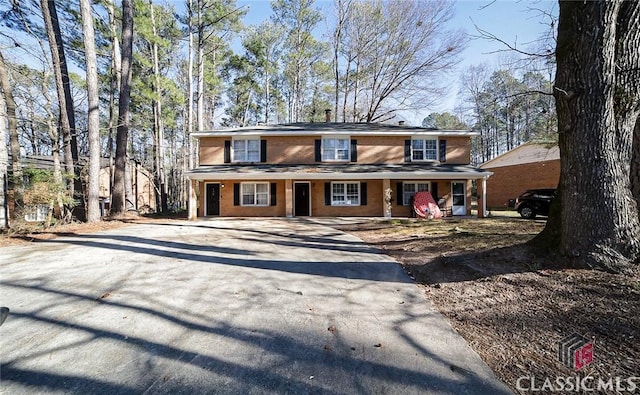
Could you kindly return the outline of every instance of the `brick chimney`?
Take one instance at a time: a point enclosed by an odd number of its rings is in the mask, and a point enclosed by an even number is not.
[[[328,123],[332,122],[331,117],[332,119],[332,110],[330,109],[325,109],[325,121]]]

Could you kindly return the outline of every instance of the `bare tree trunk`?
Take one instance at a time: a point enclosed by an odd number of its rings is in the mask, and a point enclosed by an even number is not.
[[[357,122],[358,121],[357,116],[357,102],[359,91],[359,83],[360,61],[356,59],[356,66],[354,78],[353,102],[353,122]]]
[[[556,55],[557,67],[555,92],[558,122],[561,174],[558,198],[554,199],[551,215],[545,230],[534,240],[572,258],[576,264],[617,272],[625,272],[640,259],[640,224],[637,207],[631,191],[630,170],[634,129],[640,112],[640,57],[637,50],[640,46],[640,3],[617,1],[603,2],[561,2]]]
[[[45,111],[47,115],[46,123],[48,135],[50,139],[53,162],[53,180],[56,185],[62,185],[62,177],[60,157],[60,143],[59,128],[55,125],[54,116],[52,109],[52,101],[49,92],[49,80],[48,73],[44,72],[43,75],[41,87],[42,94],[46,101]],[[52,199],[49,210],[45,226],[48,227],[51,225],[53,210],[54,212],[54,199]],[[62,214],[63,207],[62,200],[62,191],[59,190],[55,200],[57,201],[59,213]]]
[[[95,44],[93,16],[90,0],[80,0],[80,4],[86,63],[86,76],[88,99],[88,129],[89,151],[88,191],[87,204],[87,222],[100,222],[99,187],[100,155],[99,110],[99,100],[97,66],[97,60]]]
[[[270,96],[270,75],[269,71],[270,59],[269,52],[267,52],[266,60],[265,65],[265,75],[264,79],[265,93],[265,113],[264,124],[267,125],[269,124]]]
[[[346,114],[347,109],[349,89],[350,75],[350,70],[353,59],[350,52],[349,52],[346,66],[345,70],[344,81],[344,93],[342,107],[342,123],[347,122],[347,112]]]
[[[130,98],[132,74],[132,54],[134,22],[133,17],[133,0],[122,0],[122,25],[121,88],[119,98],[119,111],[116,142],[116,150],[114,180],[113,197],[111,209],[112,215],[122,215],[125,211],[125,176],[126,158],[130,116]]]
[[[338,121],[339,100],[340,88],[340,73],[339,62],[340,46],[343,33],[344,25],[345,24],[351,3],[351,0],[337,0],[335,3],[337,11],[337,19],[333,39],[334,40],[333,45],[334,79],[334,122]],[[349,65],[348,64],[345,72],[348,74],[349,70],[348,69]],[[345,89],[345,96],[346,94],[346,87]]]
[[[17,127],[16,110],[16,105],[14,100],[12,87],[9,80],[9,76],[4,58],[0,51],[0,85],[2,88],[6,110],[6,115],[8,119],[7,125],[9,130],[10,148],[12,171],[12,177],[14,181],[14,211],[11,217],[15,219],[19,218],[20,212],[23,205],[23,197],[24,189],[22,179],[22,173],[21,158],[19,138]]]
[[[160,74],[158,56],[158,47],[155,39],[152,45],[153,68],[154,76],[154,88],[156,96],[156,100],[154,100],[154,128],[156,129],[157,141],[157,155],[158,159],[157,164],[157,176],[160,192],[161,212],[165,213],[168,211],[167,196],[167,190],[165,170],[164,135],[164,126],[162,118],[162,97],[160,83]],[[152,0],[149,0],[152,29],[154,37],[157,37],[154,9]]]
[[[197,108],[197,116],[198,126],[197,131],[199,132],[204,130],[204,73],[204,30],[202,16],[202,7],[201,0],[198,0],[198,12],[197,16],[198,36],[198,85]]]
[[[81,201],[84,201],[82,181],[78,164],[79,157],[77,144],[74,106],[68,70],[55,2],[54,0],[40,0],[41,7],[47,33],[51,54],[60,110],[60,126],[63,138],[64,159],[66,172],[75,178],[69,178],[67,187],[71,196],[75,197],[77,192]],[[81,205],[73,211],[80,220],[85,220],[84,206]]]
[[[125,165],[124,181],[125,187],[125,195],[126,199],[125,206],[125,211],[129,212],[137,209],[137,195],[134,191],[133,184],[133,178],[132,169],[135,165],[135,161],[127,161]]]
[[[636,121],[633,140],[632,149],[632,154],[630,174],[630,179],[632,194],[636,202],[637,208],[640,212],[640,116]]]
[[[4,229],[9,227],[8,196],[8,183],[7,176],[8,154],[6,137],[8,133],[6,129],[7,122],[6,103],[4,98],[4,94],[0,94],[0,229]],[[5,67],[0,62],[0,68]]]
[[[110,203],[112,200],[113,187],[114,179],[114,137],[117,132],[117,118],[118,116],[116,104],[116,92],[120,92],[121,70],[121,58],[120,47],[117,33],[115,13],[113,1],[107,1],[107,7],[112,46],[111,49],[111,63],[110,84],[109,107],[109,126],[108,145],[109,163]]]
[[[188,80],[189,87],[187,103],[188,118],[187,133],[186,139],[187,139],[188,170],[194,169],[194,151],[192,142],[193,124],[193,97],[194,93],[193,86],[193,57],[194,53],[193,42],[193,1],[189,0],[188,7],[189,7],[188,12],[189,43]],[[190,180],[186,179],[187,187],[187,199],[188,218],[191,219],[197,217],[197,208],[195,204],[191,204],[189,198],[192,193],[192,184]]]

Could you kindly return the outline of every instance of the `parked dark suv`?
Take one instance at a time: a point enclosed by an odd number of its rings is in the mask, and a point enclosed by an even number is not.
[[[529,219],[534,219],[537,215],[548,216],[551,203],[556,193],[556,189],[531,189],[533,190],[528,190],[520,195],[515,201],[515,208],[522,218]]]

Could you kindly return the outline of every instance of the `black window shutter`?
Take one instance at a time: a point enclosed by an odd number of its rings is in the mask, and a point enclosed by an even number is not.
[[[270,186],[270,205],[272,206],[276,206],[277,204],[277,183],[271,183]]]
[[[238,183],[234,183],[233,185],[234,193],[233,198],[234,202],[234,206],[239,206],[240,204],[240,184]]]
[[[229,140],[225,140],[224,145],[224,163],[231,163],[231,141]]]
[[[331,184],[330,182],[326,182],[325,185],[324,193],[325,197],[325,205],[331,205]]]
[[[435,182],[431,182],[431,192],[432,196],[437,203],[438,201],[438,185],[437,181]]]
[[[353,162],[357,162],[357,140],[355,139],[351,139],[350,146],[350,157],[351,155],[350,161]]]
[[[401,206],[404,205],[403,200],[403,183],[401,182],[397,182],[396,191],[396,199],[397,205]]]
[[[367,205],[367,183],[365,182],[361,182],[360,185],[360,205],[365,206]]]
[[[321,146],[322,140],[320,139],[316,139],[315,142],[315,161],[317,162],[321,162]]]
[[[444,139],[440,139],[439,142],[439,161],[442,162],[446,162],[446,140]]]
[[[267,162],[267,140],[261,140],[260,143],[260,162],[265,163]]]
[[[405,162],[411,162],[411,141],[412,140],[409,139],[405,140],[404,151],[404,158]]]

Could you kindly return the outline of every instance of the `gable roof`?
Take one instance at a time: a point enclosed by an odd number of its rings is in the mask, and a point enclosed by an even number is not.
[[[479,167],[485,169],[489,169],[498,167],[511,166],[529,163],[534,163],[555,160],[560,160],[560,154],[557,143],[527,142],[488,161],[480,165]]]
[[[407,126],[403,125],[394,125],[375,123],[292,123],[290,124],[268,125],[263,125],[248,127],[221,129],[192,133],[192,137],[241,136],[310,136],[333,135],[343,135],[362,136],[366,135],[383,136],[387,135],[426,136],[476,136],[480,133],[469,130],[450,130]]]

